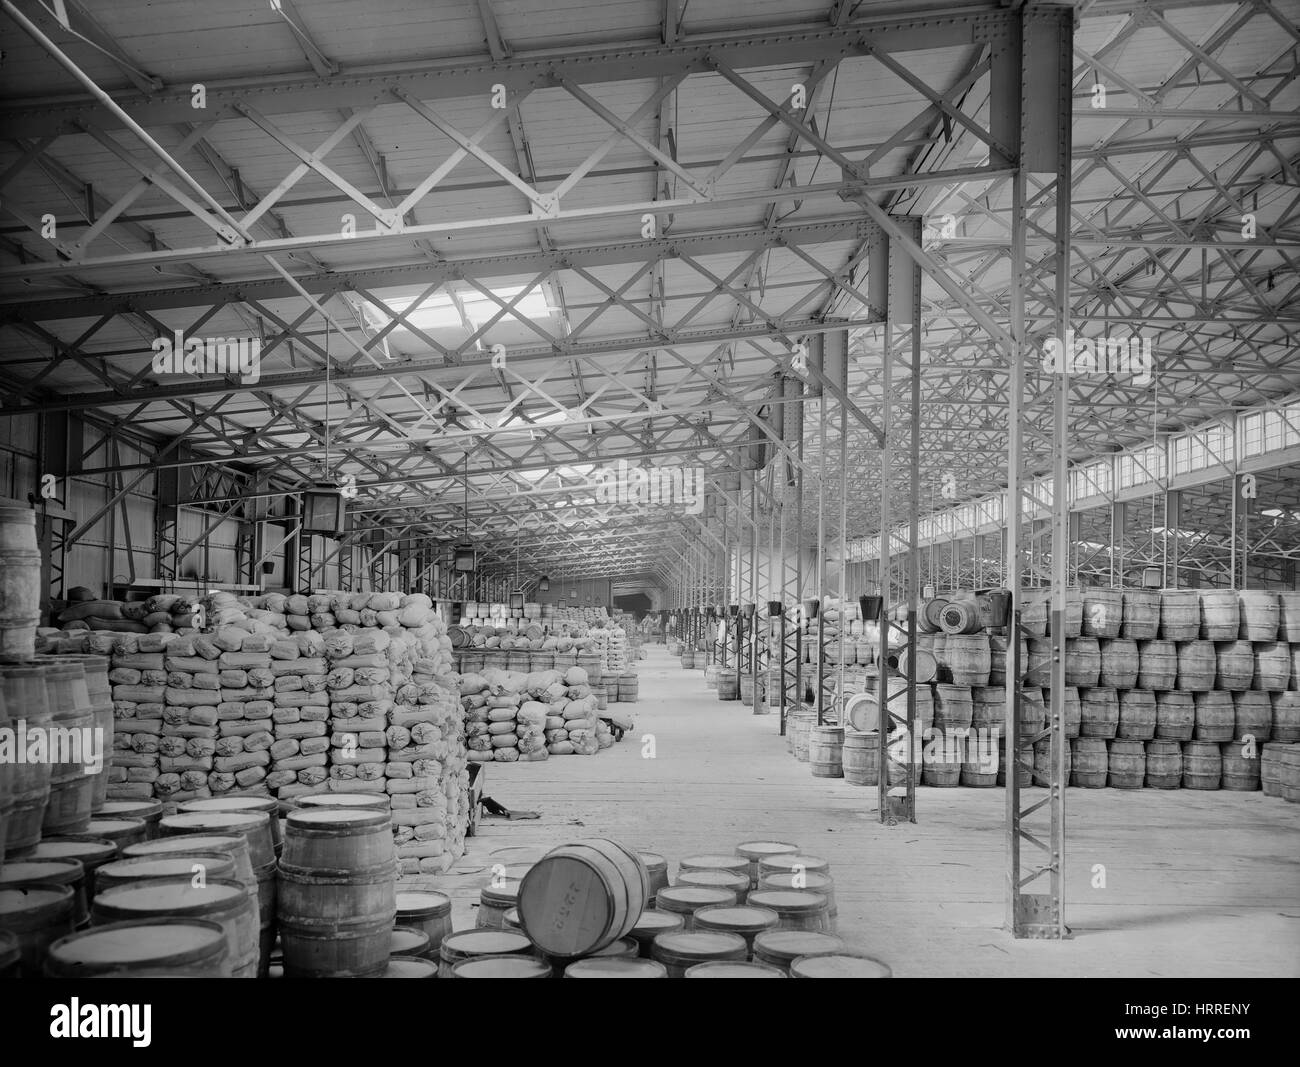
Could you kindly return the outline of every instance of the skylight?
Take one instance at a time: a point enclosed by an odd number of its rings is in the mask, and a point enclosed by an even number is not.
[[[440,292],[428,298],[406,316],[406,321],[419,330],[448,329],[464,329],[464,321],[452,295],[447,292]],[[476,330],[503,309],[493,300],[475,289],[457,289],[455,295],[464,311],[464,316]],[[544,287],[538,286],[520,299],[511,312],[504,313],[498,325],[503,325],[514,321],[516,315],[535,320],[552,318],[555,313],[549,302]],[[524,290],[523,285],[491,290],[499,300],[508,303]],[[375,308],[367,308],[367,314],[373,323],[381,327],[389,320]],[[389,305],[394,312],[405,313],[411,302],[399,303],[395,302]],[[399,324],[396,329],[406,329],[405,325]]]

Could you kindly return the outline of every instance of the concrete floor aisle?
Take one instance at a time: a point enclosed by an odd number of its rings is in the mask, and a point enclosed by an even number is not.
[[[488,879],[492,850],[514,845],[550,847],[580,836],[604,836],[667,856],[673,878],[678,857],[705,851],[725,851],[750,838],[789,840],[830,861],[835,880],[841,937],[889,962],[897,976],[1300,976],[1300,807],[1256,793],[1069,789],[1067,793],[1067,921],[1076,935],[1065,943],[1016,941],[1002,929],[1005,907],[1004,790],[921,788],[917,824],[885,827],[876,818],[876,790],[818,778],[787,752],[774,715],[757,716],[738,702],[720,702],[698,671],[683,671],[662,645],[651,645],[640,666],[640,703],[616,706],[634,715],[636,727],[623,741],[593,757],[554,757],[543,763],[488,764],[485,793],[512,810],[538,811],[538,820],[485,819],[451,874],[425,882],[453,895],[456,928],[473,926],[479,890]]]

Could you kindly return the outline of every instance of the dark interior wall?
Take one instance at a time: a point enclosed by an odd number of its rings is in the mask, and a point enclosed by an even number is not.
[[[649,596],[643,593],[615,596],[614,601],[615,607],[634,614],[639,617],[650,611],[652,606]]]
[[[534,588],[528,598],[539,603],[567,606],[581,606],[610,607],[611,601],[612,585],[610,579],[599,579],[581,580],[556,578],[550,580],[550,589],[546,591]],[[577,593],[576,599],[572,594]]]

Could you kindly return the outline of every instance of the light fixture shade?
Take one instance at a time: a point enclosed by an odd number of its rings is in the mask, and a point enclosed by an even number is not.
[[[883,597],[875,595],[863,595],[858,598],[863,621],[874,621],[878,619],[883,601]]]
[[[540,578],[538,587],[540,591],[549,591],[550,587],[550,582],[547,576],[544,575]]]
[[[1163,583],[1163,572],[1162,568],[1156,567],[1145,567],[1142,573],[1142,584],[1144,588],[1153,589],[1162,587]]]
[[[783,613],[783,605],[781,601],[777,600],[768,601],[768,610],[770,618],[779,618]]]
[[[476,568],[474,548],[465,546],[459,546],[454,549],[453,558],[453,570],[457,572],[473,572]]]
[[[336,488],[325,486],[318,486],[316,490],[307,491],[302,494],[302,523],[301,528],[303,533],[338,536],[344,532],[344,499]]]

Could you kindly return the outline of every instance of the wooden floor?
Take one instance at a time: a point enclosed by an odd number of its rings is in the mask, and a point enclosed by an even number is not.
[[[640,664],[640,703],[618,706],[634,714],[636,730],[596,757],[560,756],[544,763],[488,764],[485,793],[510,809],[539,812],[535,822],[486,818],[452,873],[426,882],[453,895],[455,928],[473,926],[479,890],[488,880],[492,851],[511,846],[551,847],[580,836],[605,836],[668,856],[674,878],[677,857],[708,850],[731,852],[736,842],[759,837],[790,841],[829,860],[836,883],[839,935],[889,963],[897,976],[1300,976],[1300,807],[1258,793],[1070,789],[1067,793],[1066,915],[1075,937],[1065,942],[1016,941],[1003,930],[1005,907],[1004,790],[920,788],[917,823],[886,827],[877,820],[875,790],[814,777],[788,753],[773,716],[756,716],[738,702],[719,702],[699,671],[685,671],[657,645]],[[655,758],[643,758],[644,736],[653,735]],[[1104,869],[1104,888],[1093,886],[1098,865]]]

